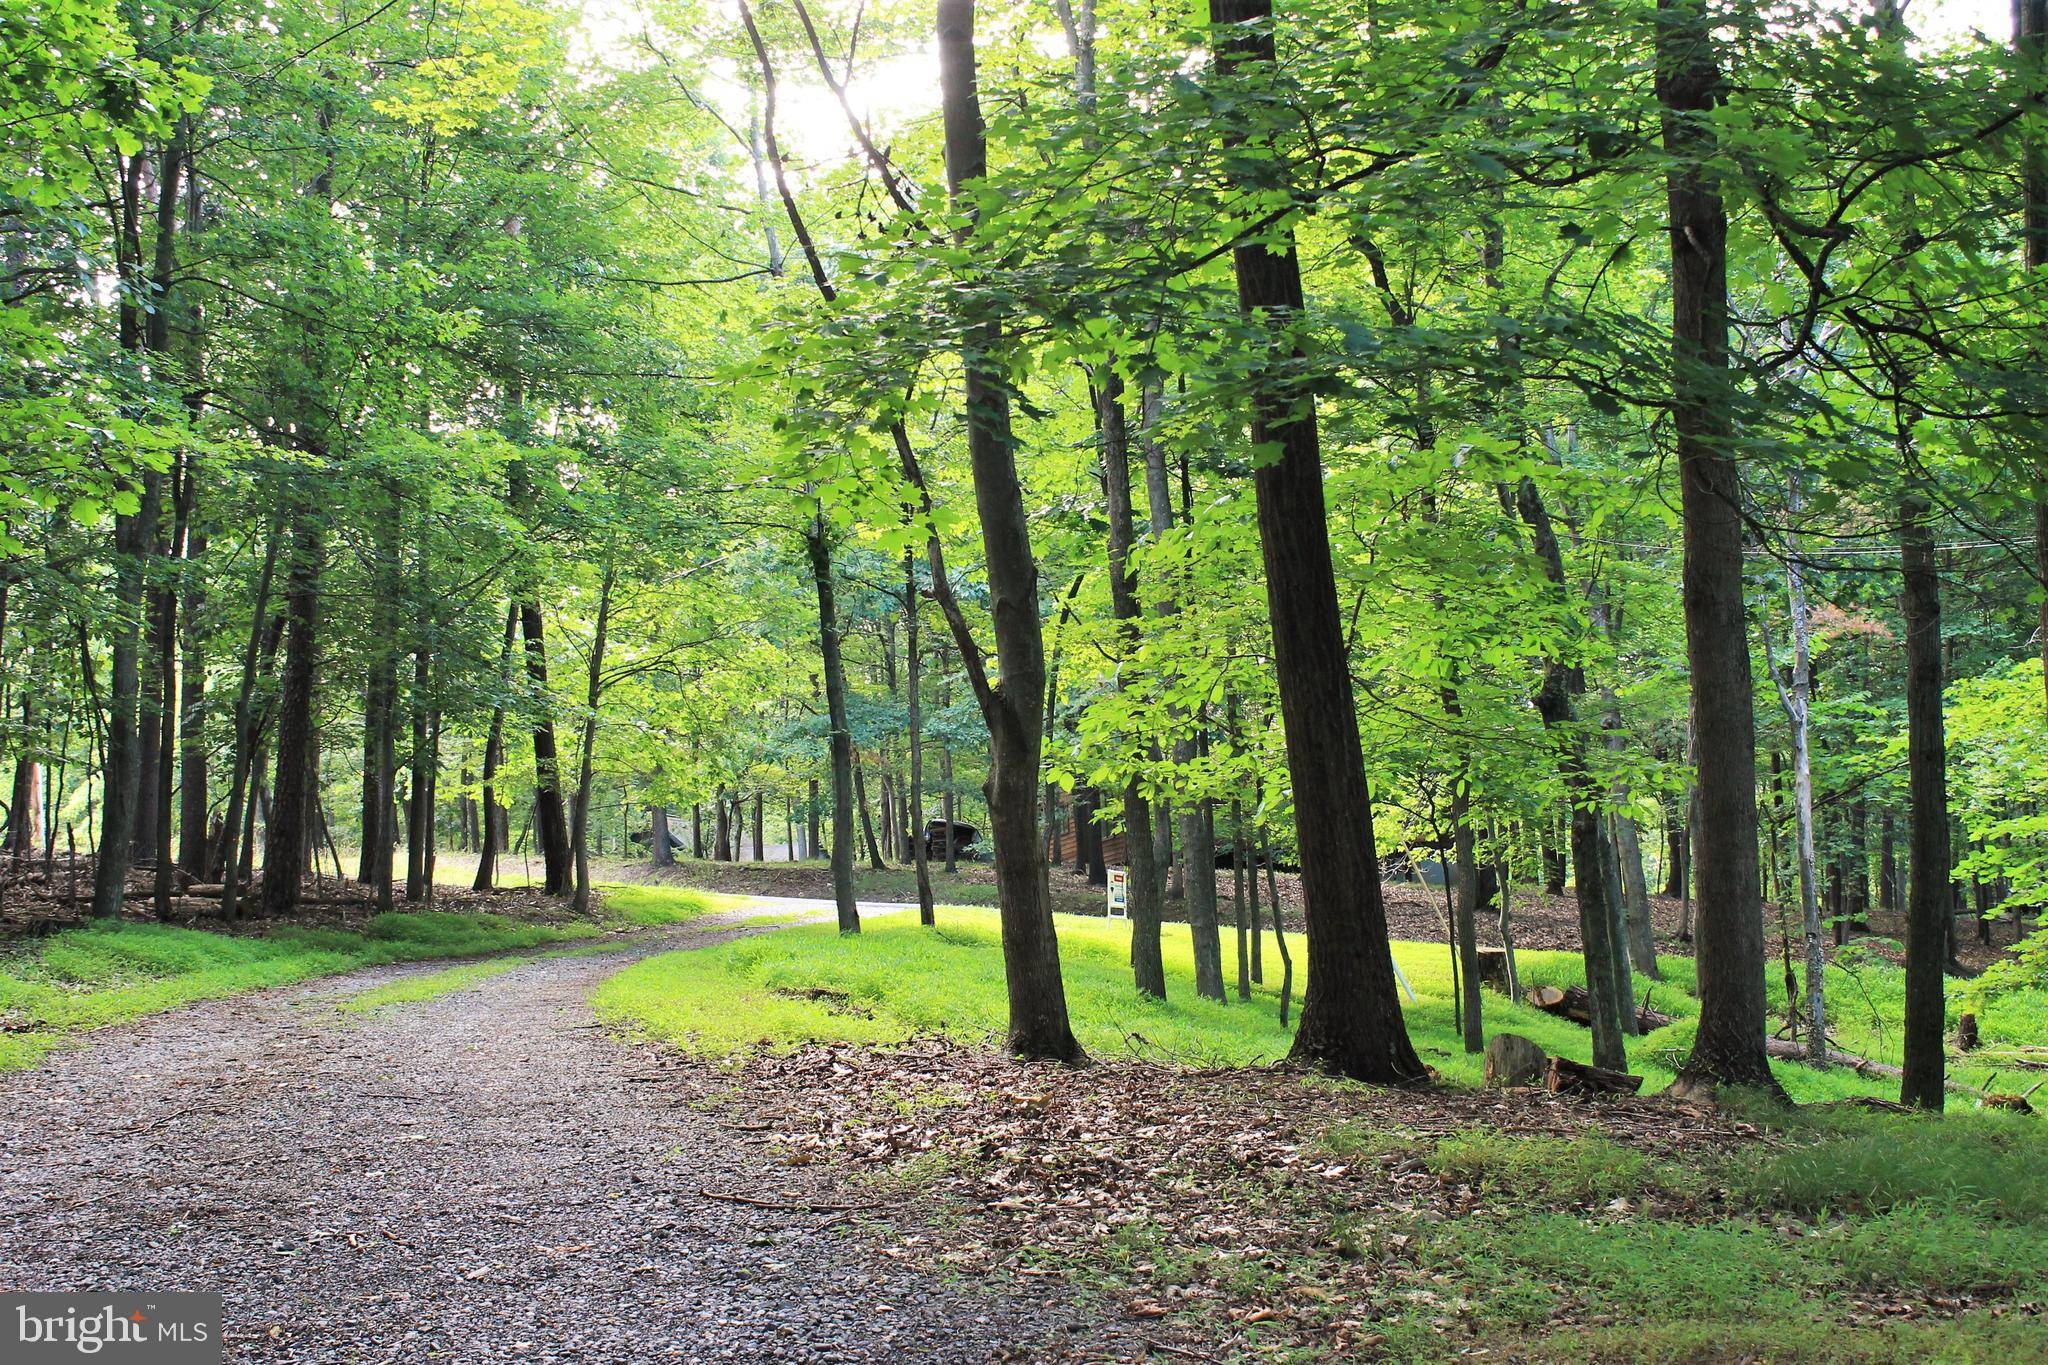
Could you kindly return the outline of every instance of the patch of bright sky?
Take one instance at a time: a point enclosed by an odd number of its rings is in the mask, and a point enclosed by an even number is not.
[[[928,43],[913,50],[856,59],[846,90],[856,114],[886,140],[889,131],[936,112],[939,100],[936,53]],[[796,69],[786,58],[778,74],[778,127],[782,143],[795,168],[836,161],[852,153],[843,112],[808,61]],[[647,0],[563,0],[582,12],[581,38],[586,56],[607,64],[633,65],[647,59],[637,40],[650,23]],[[1935,47],[1977,33],[2001,43],[2011,34],[2011,0],[1906,0],[1907,20],[1924,42]],[[707,63],[712,73],[703,92],[735,126],[744,129],[754,106],[751,73],[736,66],[730,57],[720,56]],[[829,45],[862,0],[808,0]],[[1063,50],[1050,0],[994,0],[1000,6],[1020,5],[1043,12],[1048,50]],[[739,12],[735,0],[704,0],[736,30]],[[1868,10],[1870,0],[1834,0],[1843,9]]]

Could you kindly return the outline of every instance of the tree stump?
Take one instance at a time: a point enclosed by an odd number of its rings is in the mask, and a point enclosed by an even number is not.
[[[1979,1030],[1977,1018],[1973,1013],[1965,1012],[1960,1015],[1954,1038],[1954,1044],[1957,1051],[1966,1052],[1976,1049],[1979,1045]]]
[[[1512,1033],[1499,1033],[1487,1043],[1484,1055],[1484,1084],[1489,1088],[1506,1088],[1533,1085],[1543,1081],[1550,1058],[1542,1048],[1526,1037]]]
[[[1510,984],[1507,955],[1504,949],[1482,948],[1478,950],[1477,965],[1477,974],[1482,985],[1490,987],[1505,995],[1510,994]]]

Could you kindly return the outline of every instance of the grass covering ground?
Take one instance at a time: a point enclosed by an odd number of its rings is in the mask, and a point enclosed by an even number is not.
[[[372,917],[361,929],[277,925],[260,934],[228,934],[199,929],[127,922],[67,929],[0,954],[0,1072],[29,1066],[56,1047],[87,1032],[187,1004],[381,964],[493,954],[591,938],[608,931],[680,923],[742,903],[734,898],[668,888],[651,897],[640,887],[605,887],[598,920],[538,924],[492,913],[398,912]]]
[[[1570,1140],[1518,1137],[1481,1129],[1416,1143],[1426,1167],[1448,1186],[1477,1196],[1465,1217],[1339,1227],[1339,1255],[1372,1256],[1400,1238],[1404,1259],[1435,1295],[1419,1312],[1413,1300],[1384,1304],[1384,1353],[1404,1359],[1439,1359],[1446,1308],[1462,1334],[1527,1344],[1531,1358],[1553,1360],[1990,1361],[2048,1356],[2048,1200],[2037,1178],[2048,1144],[2038,1120],[1993,1112],[1913,1117],[1835,1112],[1769,1115],[1786,1144],[1677,1158],[1655,1157],[1594,1135]]]
[[[759,1046],[778,1048],[834,1040],[882,1044],[929,1031],[976,1043],[1001,1035],[1005,998],[995,914],[980,908],[947,907],[936,932],[922,930],[908,912],[868,917],[858,940],[842,939],[831,926],[803,926],[706,950],[652,957],[604,983],[594,999],[600,1013],[701,1053],[728,1057]],[[1195,999],[1191,946],[1186,925],[1165,926],[1169,1000],[1145,1001],[1130,989],[1127,922],[1059,915],[1058,928],[1070,1010],[1080,1042],[1093,1054],[1166,1060],[1197,1065],[1257,1065],[1283,1057],[1292,1037],[1278,1022],[1279,962],[1270,933],[1265,940],[1265,978],[1250,1004]],[[1480,1060],[1464,1052],[1456,1030],[1450,962],[1443,945],[1396,942],[1394,958],[1417,997],[1402,1001],[1412,1038],[1424,1059],[1451,1083],[1478,1085]],[[1637,977],[1638,998],[1674,1017],[1673,1025],[1631,1042],[1631,1064],[1653,1090],[1668,1084],[1687,1049],[1697,1011],[1690,958],[1666,957],[1663,983]],[[1904,993],[1899,969],[1874,959],[1856,966],[1856,981],[1840,983],[1842,1037],[1847,1045],[1895,1040]],[[1522,1032],[1551,1053],[1591,1061],[1587,1030],[1490,992],[1485,997],[1485,1030]],[[1892,1082],[1784,1063],[1777,1069],[1789,1093],[1802,1102],[1891,1092]],[[1582,961],[1570,952],[1523,952],[1517,958],[1525,984],[1568,984],[1583,980]],[[1294,1001],[1301,997],[1306,951],[1298,936],[1289,936],[1296,967]],[[2041,1005],[2009,997],[1999,1018],[2020,1021]],[[1234,978],[1234,935],[1225,931],[1226,973]],[[1858,1027],[1856,1009],[1876,1010],[1875,1022]],[[675,888],[648,887],[651,896],[684,894]]]

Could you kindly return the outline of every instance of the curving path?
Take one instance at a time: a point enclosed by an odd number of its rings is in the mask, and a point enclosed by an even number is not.
[[[366,987],[447,964],[384,968],[192,1008],[101,1034],[92,1044],[0,1081],[0,1289],[213,1289],[225,1292],[230,1360],[352,1362],[948,1361],[1122,1357],[1126,1350],[1070,1304],[978,1286],[952,1286],[882,1255],[841,1217],[713,1200],[704,1189],[794,1203],[792,1176],[667,1094],[648,1055],[598,1030],[584,1001],[591,987],[638,955],[723,941],[758,905],[653,935],[618,953],[536,960],[458,992],[365,1015],[342,1015],[332,1004]]]

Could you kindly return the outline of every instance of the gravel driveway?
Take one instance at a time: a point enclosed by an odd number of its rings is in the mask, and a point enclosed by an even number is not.
[[[455,993],[362,1015],[336,1011],[336,1000],[435,965],[382,968],[158,1016],[0,1081],[0,1289],[216,1289],[226,1294],[229,1359],[272,1361],[970,1361],[1126,1354],[1074,1305],[990,1288],[952,1287],[876,1252],[866,1235],[835,1210],[767,1208],[706,1197],[705,1190],[786,1204],[860,1203],[868,1196],[817,1184],[824,1177],[773,1165],[670,1096],[650,1055],[597,1029],[584,1000],[597,981],[646,953],[722,941],[756,907],[649,937],[618,953],[539,959]]]

